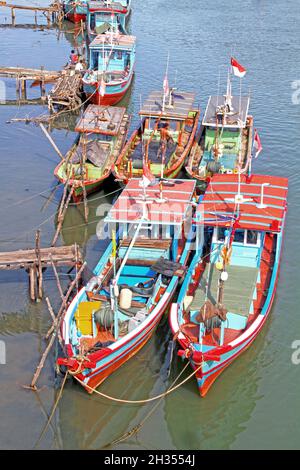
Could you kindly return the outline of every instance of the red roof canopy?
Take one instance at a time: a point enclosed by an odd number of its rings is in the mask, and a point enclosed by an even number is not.
[[[279,177],[263,175],[253,175],[249,177],[245,175],[241,175],[241,187],[240,192],[244,199],[239,206],[239,216],[238,223],[241,228],[247,229],[277,232],[281,230],[283,220],[286,209],[286,203],[288,188],[288,179],[283,177]],[[202,200],[198,208],[197,213],[200,221],[203,220],[205,225],[218,226],[230,226],[232,219],[236,214],[237,206],[234,199],[238,192],[238,174],[217,174],[211,178]],[[258,206],[261,202],[262,186],[264,194],[263,199],[263,206]]]
[[[147,203],[146,208],[146,214],[149,222],[164,225],[181,225],[184,221],[188,212],[195,188],[195,182],[191,180],[170,180],[162,185],[162,196],[161,198],[160,185],[148,186],[145,191]],[[131,179],[117,200],[107,216],[106,221],[111,222],[133,222],[141,219],[143,212],[144,189],[139,186],[141,179]]]

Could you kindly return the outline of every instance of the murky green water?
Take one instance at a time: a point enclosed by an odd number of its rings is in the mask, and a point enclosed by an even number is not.
[[[210,93],[217,93],[219,70],[225,92],[226,66],[232,50],[248,70],[244,83],[244,91],[251,89],[251,109],[265,149],[255,164],[255,171],[289,176],[290,181],[289,210],[278,290],[271,317],[262,333],[250,349],[223,374],[205,399],[199,399],[194,381],[190,382],[163,401],[136,437],[111,447],[121,449],[181,449],[300,448],[300,367],[291,363],[291,343],[300,337],[299,294],[299,192],[300,105],[292,104],[293,82],[300,79],[299,1],[275,1],[245,0],[236,5],[234,0],[209,2],[199,0],[175,2],[170,0],[134,0],[129,30],[138,37],[136,76],[128,102],[129,112],[138,113],[140,100],[153,88],[161,87],[168,51],[170,55],[170,83],[177,82],[177,86],[196,91],[202,110]],[[28,384],[44,345],[42,337],[51,321],[44,303],[34,305],[29,302],[26,273],[21,272],[2,272],[0,276],[0,339],[6,343],[7,365],[0,365],[0,448],[34,448],[57,394],[52,355],[47,363],[39,383],[42,388],[38,394],[23,390],[20,385]],[[59,160],[38,127],[21,124],[5,124],[10,118],[41,114],[46,111],[42,106],[19,106],[12,104],[6,106],[0,105],[1,154],[0,193],[0,249],[4,251],[33,245],[35,228],[41,227],[43,244],[49,244],[54,233],[56,212],[63,188],[57,186],[52,171]],[[119,437],[142,420],[154,405],[143,407],[113,404],[95,396],[90,397],[70,381],[66,386],[54,420],[39,444],[39,448],[78,448],[99,449]],[[100,390],[118,397],[134,399],[146,398],[164,390],[182,369],[182,362],[175,358],[169,380],[166,373],[169,330],[166,318],[156,334],[140,353],[111,377]],[[44,66],[49,69],[59,69],[67,60],[73,42],[70,34],[58,34],[56,30],[4,29],[0,28],[1,65]],[[88,227],[84,225],[82,208],[69,207],[61,240],[65,243],[79,242],[92,269],[103,248],[95,236],[98,206],[112,199],[105,195],[117,188],[109,183],[103,192],[94,195],[90,201],[90,221]],[[52,136],[64,153],[73,141],[74,133],[65,129],[53,130]],[[58,296],[53,276],[50,271],[46,276],[46,290],[54,306],[58,307]],[[15,83],[6,82],[7,99],[15,100]],[[31,22],[31,15],[17,12],[17,20]],[[29,90],[30,97],[37,97],[38,90]],[[62,281],[65,286],[69,279],[62,275]],[[3,23],[6,15],[1,12],[0,18]],[[73,29],[68,23],[64,28]]]

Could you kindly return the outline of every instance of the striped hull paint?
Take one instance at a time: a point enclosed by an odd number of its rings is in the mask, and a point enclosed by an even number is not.
[[[151,312],[145,320],[131,332],[103,350],[89,354],[88,358],[91,362],[84,368],[80,372],[77,376],[81,381],[85,383],[85,388],[90,393],[94,392],[89,387],[93,389],[100,385],[107,377],[138,352],[147,342],[153,334],[161,319],[166,309],[169,307],[178,285],[179,280],[177,276],[173,276],[166,290],[157,298],[157,303]],[[73,359],[75,352],[70,342],[70,332],[71,322],[74,315],[80,302],[86,300],[86,292],[84,286],[74,298],[68,308],[61,326],[61,333],[64,343],[65,354],[73,363],[67,366],[71,373],[77,370],[79,365],[78,361]],[[104,268],[111,255],[112,244],[110,244],[101,258],[94,271],[98,275]],[[180,259],[181,265],[186,265],[187,260],[191,249],[190,242],[187,242]]]
[[[199,392],[201,397],[204,397],[208,392],[210,388],[221,373],[241,354],[253,343],[265,324],[269,316],[275,296],[277,286],[280,264],[280,260],[282,249],[282,236],[284,225],[283,223],[282,233],[277,237],[276,250],[276,255],[267,296],[260,314],[258,314],[256,318],[250,326],[238,337],[226,345],[217,347],[213,352],[219,355],[219,360],[210,360],[207,356],[212,353],[212,350],[206,353],[197,352],[189,359],[192,367],[195,371],[203,361],[202,367],[195,373]],[[169,319],[171,328],[173,333],[178,333],[179,329],[178,314],[178,304],[173,304],[171,310]],[[191,345],[182,334],[178,334],[178,341],[181,347],[185,350]]]
[[[106,84],[106,92],[104,96],[101,96],[99,92],[100,86],[100,82],[91,84],[84,84],[84,91],[92,104],[98,105],[111,106],[116,104],[120,102],[127,92],[131,84],[133,77],[133,72],[128,76],[127,80],[124,80],[121,84],[117,85],[112,85]]]
[[[169,286],[169,288],[163,295],[154,309],[149,316],[144,327],[137,327],[128,338],[124,337],[124,341],[119,341],[108,348],[109,352],[104,358],[102,351],[90,355],[92,361],[96,362],[95,368],[86,368],[82,370],[80,374],[76,374],[78,378],[86,384],[86,390],[90,393],[94,392],[90,388],[94,389],[102,383],[105,379],[139,351],[147,342],[151,337],[160,321],[164,312],[169,306],[178,284],[178,278],[174,277]],[[69,308],[74,310],[77,304],[85,295],[85,288],[83,288],[74,299]],[[65,352],[68,357],[73,357],[73,350],[70,344],[65,344]],[[62,337],[66,338],[66,327],[63,322],[62,329]],[[79,365],[77,361],[70,369],[71,372],[76,370]]]
[[[132,357],[148,342],[155,330],[160,321],[163,314],[165,310],[168,306],[170,302],[168,304],[164,305],[156,316],[155,320],[151,326],[146,332],[144,331],[139,335],[132,341],[127,343],[124,348],[120,349],[117,356],[111,360],[108,359],[94,371],[90,373],[85,373],[78,376],[87,385],[86,390],[90,393],[94,392],[88,387],[90,387],[93,389],[99,386],[106,378],[120,367]]]

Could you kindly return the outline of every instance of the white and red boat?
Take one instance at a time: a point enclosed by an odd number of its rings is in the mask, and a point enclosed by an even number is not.
[[[193,207],[192,201],[195,189],[195,182],[190,180],[174,180],[155,182],[147,187],[143,187],[142,180],[132,179],[125,188],[105,219],[110,233],[116,233],[94,270],[94,276],[85,287],[80,290],[69,306],[62,323],[62,335],[66,357],[58,359],[58,364],[65,366],[76,377],[90,394],[97,387],[113,372],[140,350],[150,338],[174,295],[180,278],[184,276],[192,242],[189,231]]]
[[[172,305],[170,316],[170,326],[180,346],[178,354],[188,359],[195,372],[200,395],[205,396],[212,384],[225,368],[250,346],[262,329],[269,315],[276,291],[287,206],[288,181],[286,178],[255,174],[248,177],[240,174],[224,175],[216,174],[211,179],[196,212],[194,225],[197,232],[196,251],[180,291],[177,303]]]

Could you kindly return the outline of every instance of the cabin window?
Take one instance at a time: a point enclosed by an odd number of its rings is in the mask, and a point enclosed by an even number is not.
[[[247,230],[246,237],[246,243],[249,244],[253,245],[257,245],[258,237],[258,232],[251,230]]]
[[[217,240],[220,242],[224,242],[225,240],[225,232],[229,230],[228,229],[224,227],[218,227],[217,232]]]
[[[244,243],[245,231],[240,229],[237,229],[234,236],[234,242],[239,243]]]
[[[98,52],[92,51],[91,55],[91,59],[92,69],[96,69],[98,68],[99,54]]]
[[[90,18],[90,26],[92,30],[95,28],[95,14],[92,14]]]
[[[236,244],[239,244],[255,246],[259,246],[261,242],[261,233],[253,230],[236,229],[233,242]],[[226,231],[230,232],[230,229],[225,227],[217,227],[214,231],[213,239],[214,243],[224,243],[226,236]]]

